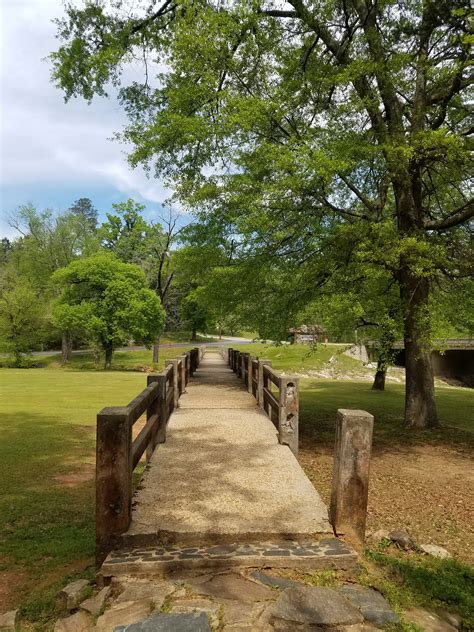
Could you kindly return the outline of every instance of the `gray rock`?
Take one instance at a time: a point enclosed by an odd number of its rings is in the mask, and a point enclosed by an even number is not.
[[[258,571],[254,571],[250,573],[251,577],[261,583],[271,587],[284,589],[292,587],[305,585],[300,582],[280,577],[268,575],[264,573]]]
[[[380,529],[371,534],[370,534],[369,538],[373,543],[377,543],[377,544],[383,541],[384,540],[390,541],[389,531],[382,529]]]
[[[252,603],[256,601],[262,601],[275,598],[274,592],[268,588],[257,584],[237,574],[233,573],[229,574],[214,576],[211,580],[197,584],[193,584],[195,591],[203,595],[209,595],[217,598],[237,600],[247,603]]]
[[[191,613],[187,614],[165,613],[158,613],[142,621],[132,624],[124,626],[122,625],[115,627],[114,632],[212,632],[205,613]]]
[[[452,556],[447,550],[442,547],[436,545],[430,544],[421,544],[419,547],[423,552],[429,555],[442,559],[448,559],[452,557]]]
[[[278,599],[268,610],[270,621],[276,629],[283,630],[300,629],[296,626],[304,626],[308,629],[323,629],[327,628],[340,629],[345,626],[359,623],[363,623],[364,619],[358,608],[335,590],[325,587],[294,587],[285,590]]]
[[[176,613],[188,613],[201,612],[207,615],[212,627],[218,627],[219,623],[220,605],[209,600],[197,598],[199,599],[181,599],[171,604],[171,612]]]
[[[156,609],[160,609],[164,602],[167,596],[171,594],[176,588],[172,582],[166,580],[154,579],[142,580],[134,578],[121,583],[123,590],[116,599],[115,603],[131,601],[138,601],[144,599],[148,599],[152,601]]]
[[[80,604],[80,609],[81,609],[89,613],[93,616],[98,616],[101,612],[104,606],[106,600],[111,590],[111,586],[106,586],[99,591],[96,595],[87,599]]]
[[[388,534],[391,541],[398,545],[398,546],[404,550],[407,550],[416,548],[416,544],[409,534],[405,531],[401,530],[393,530]]]
[[[244,603],[239,601],[231,600],[222,600],[222,604],[224,611],[223,617],[224,621],[225,629],[234,630],[240,627],[243,628],[252,629],[253,623],[262,613],[265,608],[265,604],[257,602],[253,604]]]
[[[337,591],[348,599],[352,604],[358,608],[365,619],[377,626],[382,627],[390,623],[397,623],[400,619],[391,608],[383,596],[375,590],[355,584],[346,584]]]
[[[54,632],[92,632],[94,629],[94,625],[90,617],[83,611],[79,611],[71,616],[64,618],[58,620],[54,627]]]
[[[96,628],[98,632],[112,632],[115,627],[122,625],[126,626],[140,621],[148,617],[152,609],[153,605],[151,599],[144,599],[134,602],[130,601],[126,601],[115,604],[101,616],[97,620]]]
[[[8,611],[7,612],[0,614],[0,630],[14,630],[16,625],[16,621],[18,613],[18,609],[14,610]]]
[[[60,607],[69,610],[71,610],[78,607],[81,601],[83,601],[86,596],[89,583],[87,580],[77,580],[70,583],[63,588],[58,594],[57,600]]]
[[[439,616],[422,608],[413,608],[404,612],[406,620],[417,625],[419,627],[426,632],[456,632],[457,628],[455,627]]]

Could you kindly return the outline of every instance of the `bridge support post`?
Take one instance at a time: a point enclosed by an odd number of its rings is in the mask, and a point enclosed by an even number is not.
[[[252,396],[253,394],[253,363],[254,359],[253,356],[249,355],[248,360],[248,391]]]
[[[179,387],[179,380],[178,369],[179,371],[178,363],[178,359],[174,359],[170,362],[173,367],[173,407],[176,409],[179,405],[179,394],[180,396]]]
[[[229,347],[228,349],[227,358],[227,362],[230,367],[232,367],[232,362],[233,350],[234,349]]]
[[[282,377],[280,381],[278,417],[279,443],[288,446],[296,457],[298,457],[299,427],[299,382],[298,378],[292,377]]]
[[[372,415],[362,410],[356,410],[338,409],[337,414],[335,448],[330,509],[330,520],[336,535],[348,534],[362,545],[365,538],[365,531],[368,499],[369,477],[373,427],[374,419]]]
[[[131,516],[132,482],[131,437],[131,426],[128,407],[110,407],[102,410],[97,416],[96,469],[96,558],[97,564],[101,564],[106,555],[114,546],[118,536],[127,530],[130,524]]]
[[[257,393],[257,402],[260,408],[264,410],[264,377],[263,369],[264,365],[271,366],[272,364],[270,360],[262,360],[258,359],[258,370]]]
[[[183,356],[180,356],[179,360],[181,360],[181,389],[179,394],[182,395],[186,390],[186,355],[181,355]]]

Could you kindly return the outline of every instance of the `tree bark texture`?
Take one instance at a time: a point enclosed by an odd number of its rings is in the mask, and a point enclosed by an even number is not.
[[[386,373],[386,369],[381,367],[379,362],[376,371],[372,388],[374,390],[384,391],[385,387]]]
[[[62,335],[62,342],[61,346],[62,356],[62,360],[63,364],[67,364],[70,361],[72,353],[72,336],[69,331],[65,331]]]
[[[434,388],[434,380],[431,351],[426,342],[429,338],[429,332],[426,331],[428,314],[429,280],[425,278],[415,277],[407,266],[403,266],[400,272],[400,292],[403,310],[406,378],[405,399],[405,422],[407,426],[422,428],[434,427],[438,425]]]
[[[158,363],[159,359],[159,349],[160,339],[159,336],[156,340],[154,345],[153,346],[153,363]]]
[[[109,369],[111,368],[113,352],[113,347],[107,347],[105,350],[105,369]]]

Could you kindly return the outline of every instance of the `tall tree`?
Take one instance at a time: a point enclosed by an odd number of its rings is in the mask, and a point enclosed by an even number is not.
[[[91,257],[74,261],[65,268],[56,271],[54,279],[61,289],[62,293],[56,307],[55,315],[59,323],[64,322],[64,326],[71,327],[82,333],[93,343],[105,352],[105,369],[110,368],[114,349],[121,344],[127,344],[131,337],[137,342],[151,345],[164,326],[165,316],[159,299],[154,292],[148,289],[144,274],[137,265],[122,263],[110,253],[102,253]]]
[[[45,302],[50,302],[54,296],[55,289],[50,282],[52,274],[57,270],[66,266],[76,258],[90,255],[98,249],[98,242],[90,216],[83,212],[91,209],[88,204],[81,206],[82,210],[72,208],[64,214],[55,214],[50,208],[40,212],[32,204],[20,206],[9,222],[23,237],[16,243],[9,261],[17,270],[18,274],[27,278],[29,283],[41,294]],[[72,350],[72,332],[64,328],[62,332],[62,356],[64,364],[69,361]]]
[[[167,217],[161,219],[160,223],[147,222],[143,217],[144,206],[129,198],[126,202],[118,203],[112,205],[114,213],[107,213],[107,220],[98,231],[103,247],[114,252],[121,261],[128,263],[135,263],[141,267],[145,274],[149,285],[157,294],[166,313],[167,312],[169,292],[174,274],[171,264],[171,250],[178,237],[180,231],[177,227],[178,216],[170,209]],[[158,362],[159,356],[159,337],[153,345],[153,362]]]
[[[104,94],[108,83],[120,84],[125,62],[140,48],[145,58],[160,59],[158,88],[151,84],[147,66],[144,81],[122,86],[120,96],[132,122],[123,137],[134,145],[131,163],[149,162],[176,187],[181,200],[205,208],[205,214],[242,236],[239,249],[272,252],[274,256],[304,262],[321,254],[321,237],[345,225],[354,229],[354,240],[364,224],[376,241],[373,262],[389,269],[398,285],[403,316],[407,374],[405,416],[407,425],[424,427],[437,425],[430,347],[429,301],[431,285],[439,270],[450,268],[449,254],[452,242],[465,234],[465,224],[474,215],[474,204],[469,191],[469,136],[472,130],[469,108],[470,22],[469,0],[415,0],[403,3],[393,0],[290,0],[284,4],[269,1],[165,0],[159,5],[144,3],[125,15],[117,3],[68,5],[65,17],[57,22],[62,46],[52,55],[54,79],[67,96]]]

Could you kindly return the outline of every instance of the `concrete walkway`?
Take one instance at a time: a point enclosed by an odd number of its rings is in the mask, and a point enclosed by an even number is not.
[[[157,447],[135,496],[131,526],[124,538],[124,543],[143,546],[154,543],[174,543],[190,546],[207,542],[218,543],[261,541],[278,538],[307,539],[332,533],[325,506],[288,447],[278,444],[276,428],[257,406],[255,400],[216,352],[208,351],[180,400],[180,406],[169,419],[166,443]]]

